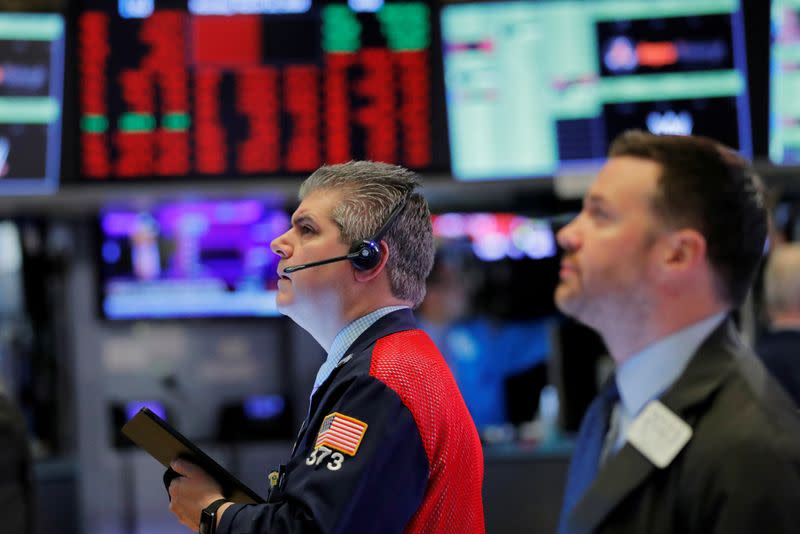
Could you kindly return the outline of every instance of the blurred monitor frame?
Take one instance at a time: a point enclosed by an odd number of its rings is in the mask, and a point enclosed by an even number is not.
[[[270,249],[270,242],[289,228],[289,213],[268,201],[251,198],[231,200],[187,200],[165,201],[144,210],[121,206],[107,206],[99,213],[97,233],[98,289],[100,316],[110,320],[280,317],[275,300],[278,276],[276,271],[279,258]]]
[[[553,0],[528,2],[486,1],[445,5],[441,15],[443,56],[452,171],[457,180],[488,180],[593,174],[604,162],[609,144],[620,132],[635,128],[662,134],[697,134],[714,138],[751,157],[752,147],[743,12],[739,0],[672,0],[668,2],[605,0],[582,2]]]
[[[769,159],[773,164],[800,167],[800,100],[797,96],[797,88],[800,83],[800,0],[772,0],[770,10],[769,127]]]
[[[432,215],[433,234],[437,242],[437,261],[449,262],[456,261],[460,268],[474,274],[459,282],[472,286],[467,290],[473,312],[507,321],[540,319],[553,316],[558,313],[552,300],[538,298],[554,290],[558,280],[560,253],[557,245],[554,222],[545,218],[539,218],[519,213],[501,212],[441,212]]]
[[[0,117],[0,195],[28,195],[54,193],[58,188],[61,171],[62,120],[64,103],[66,21],[61,13],[32,13],[0,11]]]
[[[223,443],[286,440],[291,440],[295,434],[293,407],[289,396],[278,393],[251,395],[242,399],[230,400],[222,404],[219,409],[216,439]]]

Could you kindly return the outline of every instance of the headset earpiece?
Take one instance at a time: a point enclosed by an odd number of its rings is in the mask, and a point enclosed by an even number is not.
[[[402,212],[410,197],[406,197],[397,205],[384,223],[374,236],[370,239],[365,240],[353,247],[348,255],[353,265],[357,270],[366,271],[374,268],[378,266],[381,260],[382,254],[380,248],[380,242]]]
[[[356,254],[356,256],[351,258],[351,261],[355,269],[361,271],[366,271],[375,268],[380,262],[382,256],[379,245],[373,241],[365,240],[353,248],[351,254]]]

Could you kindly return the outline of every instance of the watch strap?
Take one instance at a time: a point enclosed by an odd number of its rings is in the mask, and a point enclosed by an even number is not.
[[[219,507],[224,503],[228,502],[226,498],[221,498],[214,501],[207,506],[203,511],[204,511],[210,514],[215,514]]]
[[[214,501],[202,510],[200,521],[200,534],[213,534],[216,532],[217,520],[216,513],[220,506],[228,502],[226,498],[221,498]]]

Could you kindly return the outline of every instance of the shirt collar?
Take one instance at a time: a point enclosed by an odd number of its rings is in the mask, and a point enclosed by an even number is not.
[[[703,341],[726,317],[727,312],[722,312],[706,318],[651,344],[622,364],[617,370],[616,380],[623,406],[630,418],[636,416],[646,403],[657,397],[672,385],[679,377]]]
[[[389,306],[380,308],[355,320],[342,329],[335,337],[328,352],[326,360],[319,369],[315,383],[315,390],[326,380],[333,370],[338,366],[341,359],[345,356],[345,352],[357,339],[364,332],[378,320],[384,316],[390,313],[401,309],[408,308],[408,306]]]

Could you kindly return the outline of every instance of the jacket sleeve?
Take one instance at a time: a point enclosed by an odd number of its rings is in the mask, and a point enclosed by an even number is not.
[[[795,533],[800,525],[800,468],[796,454],[789,453],[771,443],[749,439],[732,447],[720,456],[718,468],[712,471],[714,478],[707,481],[707,492],[696,503],[697,525],[703,525],[698,531],[722,534],[748,533],[752,532]]]
[[[403,405],[398,395],[383,383],[369,376],[360,376],[340,386],[335,403],[326,403],[321,418],[335,413],[366,424],[355,454],[348,454],[345,448],[324,444],[315,451],[314,446],[320,428],[309,428],[305,449],[300,445],[289,466],[285,485],[263,505],[234,505],[223,514],[217,533],[221,534],[334,533],[402,532],[421,504],[427,484],[429,464],[419,431],[410,411]],[[359,430],[355,430],[353,435],[358,438]]]

